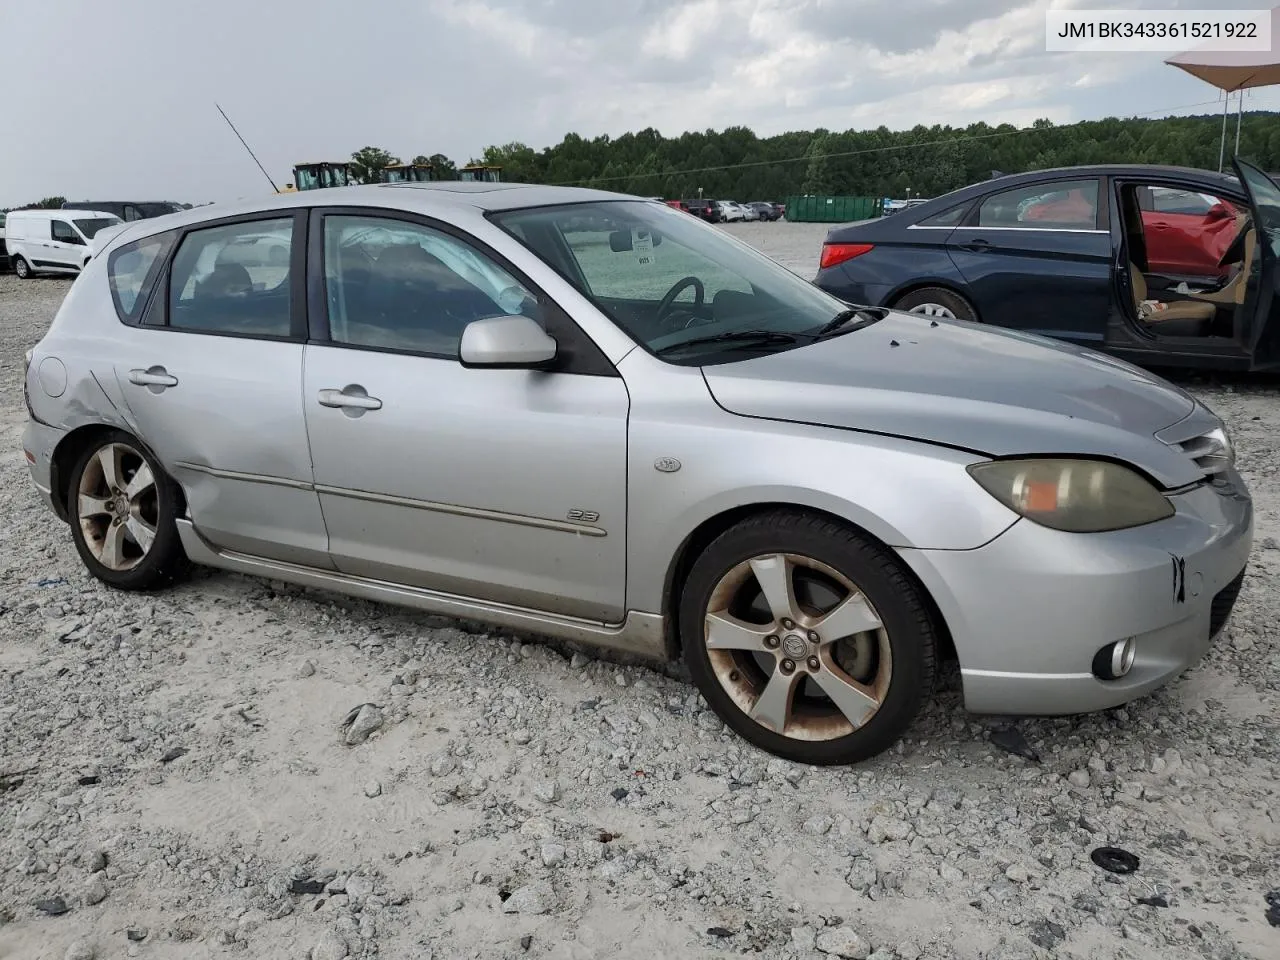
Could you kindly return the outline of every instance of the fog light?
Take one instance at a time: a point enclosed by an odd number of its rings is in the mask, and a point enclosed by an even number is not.
[[[1092,665],[1093,674],[1103,680],[1117,680],[1128,674],[1132,668],[1136,654],[1136,638],[1129,637],[1103,647],[1095,655]]]

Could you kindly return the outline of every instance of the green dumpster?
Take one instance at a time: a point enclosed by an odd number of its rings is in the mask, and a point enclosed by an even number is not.
[[[883,198],[852,196],[820,196],[806,195],[787,197],[785,218],[791,222],[822,222],[841,223],[876,218],[882,214]]]

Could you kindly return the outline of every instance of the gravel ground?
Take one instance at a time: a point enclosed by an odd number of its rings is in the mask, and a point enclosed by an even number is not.
[[[1193,389],[1229,420],[1258,506],[1258,546],[1231,626],[1203,664],[1156,695],[1102,715],[1009,723],[962,712],[954,678],[897,749],[856,769],[797,767],[756,751],[725,730],[676,668],[657,671],[471,625],[209,570],[168,593],[142,597],[111,592],[85,575],[66,529],[40,507],[20,456],[22,352],[42,335],[68,286],[65,281],[21,282],[0,278],[0,579],[0,958],[312,958],[594,957],[935,958],[1275,958],[1280,930],[1268,925],[1265,894],[1280,887],[1280,597],[1273,588],[1280,559],[1280,397],[1273,383],[1192,381]],[[812,277],[822,226],[767,223],[730,228],[803,275]],[[1138,872],[1118,877],[1092,864],[1091,849],[1115,844],[1140,856]],[[1010,735],[1026,739],[1035,761],[997,746]]]

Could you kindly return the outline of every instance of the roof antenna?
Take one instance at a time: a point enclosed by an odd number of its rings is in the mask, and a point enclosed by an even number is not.
[[[256,156],[245,141],[229,118],[218,104],[215,101],[215,106],[226,121],[251,157],[268,180],[275,192],[279,192],[278,188]]]

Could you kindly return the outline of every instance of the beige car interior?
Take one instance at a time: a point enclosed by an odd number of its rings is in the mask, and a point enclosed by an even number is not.
[[[1207,278],[1203,287],[1180,284],[1178,288],[1151,291],[1144,270],[1131,258],[1128,263],[1136,317],[1154,334],[1168,336],[1230,336],[1234,328],[1234,313],[1244,305],[1248,281],[1256,253],[1257,237],[1248,212],[1236,217],[1232,247],[1244,230],[1242,260],[1232,265],[1224,281],[1215,287]],[[1133,190],[1127,190],[1125,215],[1128,233],[1141,229],[1141,216]]]

